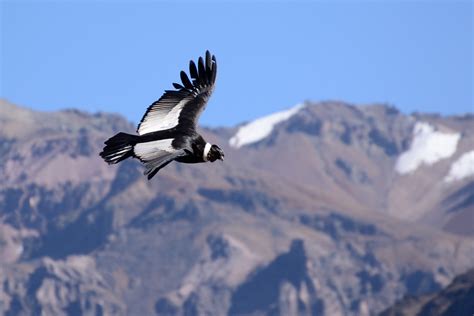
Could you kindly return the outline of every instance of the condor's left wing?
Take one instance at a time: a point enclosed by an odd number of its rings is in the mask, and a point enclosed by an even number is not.
[[[135,157],[145,164],[145,170],[144,174],[148,177],[149,180],[161,169],[178,157],[186,155],[186,151],[183,149],[178,149],[173,146],[174,139],[164,139],[160,140],[156,140],[147,142],[141,142],[136,144],[133,149]]]

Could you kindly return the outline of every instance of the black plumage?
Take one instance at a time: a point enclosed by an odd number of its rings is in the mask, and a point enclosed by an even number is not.
[[[185,88],[181,85],[177,83],[173,83],[172,85],[173,85],[175,89],[183,89]]]
[[[187,75],[184,71],[181,71],[180,74],[181,79],[183,84],[185,88],[189,89],[193,89],[193,85],[189,79]]]
[[[207,80],[205,79],[206,75],[206,73],[204,65],[203,58],[201,57],[199,57],[198,62],[198,74],[200,78],[203,78],[203,81],[206,82]]]
[[[196,66],[194,62],[194,60],[193,62],[191,59],[189,68],[190,72],[191,78],[196,79],[198,78],[198,74]]]
[[[145,173],[149,180],[161,169],[173,161],[188,163],[212,162],[219,159],[223,161],[224,153],[218,146],[207,143],[204,139],[196,130],[199,117],[205,107],[214,88],[217,70],[217,64],[215,56],[206,51],[205,60],[200,56],[198,60],[198,66],[191,60],[189,64],[189,71],[192,82],[184,71],[179,72],[182,84],[173,83],[174,90],[168,90],[156,101],[149,106],[137,128],[137,136],[121,132],[105,141],[105,146],[100,155],[107,163],[114,164],[131,157],[136,158],[143,162],[146,168]]]

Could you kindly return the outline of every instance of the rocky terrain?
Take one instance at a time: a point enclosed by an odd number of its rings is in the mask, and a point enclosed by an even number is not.
[[[435,316],[441,315],[445,316],[454,315],[472,315],[474,310],[474,268],[467,272],[458,276],[445,288],[438,292],[417,296],[409,296],[405,297],[394,305],[380,314],[380,316],[393,316],[397,315],[402,316],[406,315]]]
[[[0,250],[0,313],[7,315],[255,315],[377,315],[405,297],[436,294],[474,264],[474,116],[445,117],[425,114],[406,115],[387,105],[354,106],[340,102],[308,103],[232,128],[201,129],[207,139],[223,148],[226,154],[225,162],[196,165],[171,164],[149,182],[143,175],[141,165],[132,160],[110,167],[98,157],[104,140],[119,130],[133,132],[134,126],[118,115],[101,113],[90,114],[77,111],[37,112],[0,100]]]

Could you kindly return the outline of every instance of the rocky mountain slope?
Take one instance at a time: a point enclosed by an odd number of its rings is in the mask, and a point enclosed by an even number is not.
[[[393,316],[397,315],[402,316],[406,315],[435,316],[441,315],[445,316],[454,315],[472,315],[474,311],[474,268],[467,272],[456,277],[447,287],[440,291],[432,294],[427,294],[417,297],[408,296],[399,301],[392,307],[381,313],[380,316]]]
[[[132,160],[110,167],[97,156],[104,140],[119,130],[134,132],[134,127],[119,116],[101,113],[93,115],[72,110],[51,113],[37,112],[1,101],[0,108],[0,191],[0,311],[7,315],[28,314],[204,315],[254,315],[269,314],[292,315],[375,315],[405,296],[434,293],[449,284],[456,275],[474,267],[474,172],[470,163],[474,145],[474,116],[444,117],[423,114],[403,115],[392,107],[378,105],[359,107],[339,102],[309,103],[233,128],[202,129],[206,138],[224,149],[227,161],[197,165],[171,164],[149,182],[142,175],[142,167]]]

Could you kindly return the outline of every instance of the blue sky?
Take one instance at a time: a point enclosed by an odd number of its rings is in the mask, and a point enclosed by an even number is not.
[[[135,122],[139,121],[145,109],[178,79],[180,70],[187,68],[189,59],[195,59],[207,49],[216,54],[219,66],[216,90],[201,120],[202,124],[210,126],[231,125],[286,108],[305,100],[340,100],[360,104],[381,102],[393,104],[407,114],[414,111],[453,114],[473,112],[473,5],[471,1],[329,2],[165,2],[138,1],[134,2],[86,1],[47,2],[1,1],[1,96],[15,103],[41,110],[51,110],[74,107],[90,111],[118,112]]]

